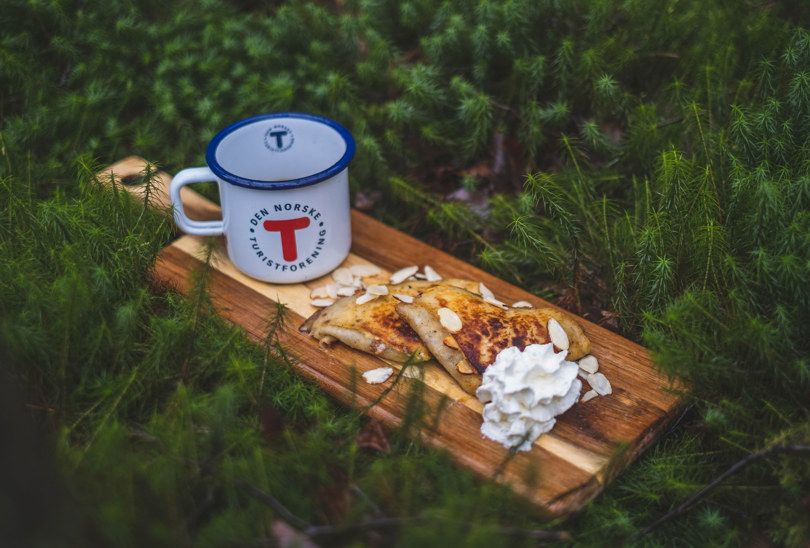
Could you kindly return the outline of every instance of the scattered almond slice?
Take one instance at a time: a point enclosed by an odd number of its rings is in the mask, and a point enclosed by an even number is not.
[[[586,402],[592,399],[598,395],[596,391],[592,389],[583,394],[580,401],[582,402]]]
[[[439,275],[433,268],[428,265],[425,265],[423,270],[425,277],[427,281],[438,281],[442,280],[442,276]]]
[[[489,303],[494,305],[502,309],[507,309],[508,307],[502,302],[498,300],[493,297],[485,297],[484,300]]]
[[[378,284],[369,285],[366,289],[366,292],[371,294],[379,296],[380,295],[384,295],[388,294],[388,290],[387,286]]]
[[[479,284],[479,291],[481,295],[485,300],[490,299],[495,299],[494,293],[487,287],[481,282]]]
[[[424,376],[424,368],[414,365],[408,365],[403,369],[402,374],[403,377],[414,379],[422,379]]]
[[[309,302],[312,306],[321,308],[330,306],[331,305],[335,303],[332,299],[320,298],[318,299],[314,299]]]
[[[381,367],[364,372],[362,375],[366,382],[370,384],[379,384],[384,382],[390,378],[393,373],[393,368],[389,367]]]
[[[343,286],[339,283],[333,283],[326,286],[326,290],[329,298],[334,299],[338,298],[338,290]]]
[[[547,329],[552,343],[558,348],[562,350],[568,350],[570,345],[569,339],[564,329],[556,319],[550,318],[547,325]]]
[[[412,276],[418,280],[426,280],[427,278],[427,276],[423,273],[418,272]]]
[[[584,371],[589,374],[593,374],[597,372],[599,368],[598,359],[594,356],[589,354],[579,360],[578,364],[580,368]]]
[[[451,348],[455,349],[459,349],[458,343],[452,335],[449,335],[443,339],[443,344]]]
[[[410,295],[398,294],[394,294],[393,297],[394,297],[400,301],[408,304],[413,303],[414,299],[414,297]]]
[[[476,373],[476,371],[472,369],[467,360],[463,359],[456,364],[456,370],[460,373],[464,375],[472,375]]]
[[[337,282],[343,285],[352,285],[354,278],[354,276],[350,269],[345,267],[340,267],[333,271],[331,277]]]
[[[366,292],[358,297],[357,298],[355,302],[359,305],[364,304],[373,300],[377,298],[378,296],[379,295],[374,295]]]
[[[349,267],[350,272],[355,276],[361,278],[366,277],[370,277],[378,275],[382,273],[381,269],[375,265],[371,264],[356,264]]]
[[[518,301],[510,305],[514,308],[533,308],[533,305],[527,301]]]
[[[387,346],[383,341],[379,339],[374,339],[369,346],[369,350],[374,354],[379,354],[383,352],[387,347]]]
[[[320,286],[312,289],[310,293],[310,299],[318,299],[330,297],[326,286]]]
[[[392,284],[398,284],[404,281],[415,274],[418,270],[418,266],[413,265],[403,268],[397,271],[390,276],[389,281]]]
[[[587,380],[590,385],[598,394],[602,396],[612,394],[612,388],[610,383],[606,377],[601,373],[596,373],[594,374],[588,375]]]
[[[450,332],[455,333],[461,330],[462,326],[461,318],[452,310],[445,307],[441,307],[437,311],[441,325]]]
[[[337,290],[337,295],[342,296],[351,296],[355,294],[358,290],[359,289],[353,286],[344,286]]]

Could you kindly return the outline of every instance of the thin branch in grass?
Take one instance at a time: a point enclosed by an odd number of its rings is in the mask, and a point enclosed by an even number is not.
[[[665,120],[663,120],[656,125],[656,129],[661,129],[670,125],[682,122],[686,118],[682,114]]]
[[[508,112],[521,122],[525,122],[524,117],[517,111],[513,108],[508,105],[502,104],[490,99],[490,103],[496,108]]]
[[[340,527],[328,525],[313,525],[293,513],[271,494],[246,481],[237,481],[237,486],[249,495],[273,509],[279,516],[283,520],[294,527],[313,540],[324,540],[354,535],[368,531],[382,531],[395,530],[405,526],[416,525],[433,521],[421,516],[409,517],[383,517],[356,524]],[[535,529],[527,529],[505,526],[499,526],[496,531],[501,535],[519,538],[547,541],[568,541],[571,537],[567,531],[562,531]],[[447,521],[443,523],[450,527],[467,529],[475,525],[468,522]]]
[[[129,390],[138,375],[140,367],[136,366],[133,370],[125,385],[107,411],[95,430],[90,439],[84,448],[79,458],[79,462],[83,459],[90,449],[98,436],[107,422],[119,405],[124,396]]]
[[[300,530],[305,531],[311,528],[311,524],[291,512],[275,497],[254,485],[246,481],[237,481],[236,485],[249,495],[270,507],[285,521]]]
[[[647,535],[664,523],[685,513],[697,502],[706,496],[719,485],[735,473],[756,461],[778,454],[791,453],[810,454],[810,445],[802,444],[778,444],[749,455],[733,465],[722,474],[694,495],[635,535],[630,538],[631,541]]]

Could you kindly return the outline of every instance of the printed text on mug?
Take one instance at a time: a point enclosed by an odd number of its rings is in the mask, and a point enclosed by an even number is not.
[[[250,219],[251,246],[257,258],[268,267],[282,271],[295,271],[305,269],[317,261],[325,244],[327,231],[320,211],[307,204],[295,203],[276,204],[271,208],[263,208],[256,212]],[[281,257],[273,256],[268,247],[280,245]],[[283,215],[287,211],[287,217],[276,217],[277,212]],[[290,217],[289,213],[299,213],[294,217]]]

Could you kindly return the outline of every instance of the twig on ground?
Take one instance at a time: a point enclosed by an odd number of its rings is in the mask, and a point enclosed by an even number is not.
[[[315,540],[355,534],[367,531],[382,531],[394,529],[404,526],[429,521],[424,517],[420,516],[412,517],[382,517],[361,523],[340,527],[328,525],[317,526],[311,524],[292,513],[279,501],[275,497],[252,484],[245,481],[238,481],[237,485],[247,493],[261,502],[265,503],[278,513],[280,518],[299,530],[309,538]],[[570,534],[566,531],[562,531],[535,529],[525,529],[514,527],[503,526],[498,528],[498,534],[544,541],[566,541],[571,539]],[[458,528],[471,527],[471,523],[459,522],[447,522]]]
[[[524,122],[525,120],[523,116],[513,108],[507,105],[502,104],[490,99],[490,104],[499,109],[508,112],[520,121]]]
[[[282,519],[303,532],[313,527],[308,522],[300,518],[288,510],[283,504],[270,494],[250,483],[245,481],[238,481],[237,485],[247,493],[261,502],[271,507]]]
[[[736,463],[701,490],[674,509],[661,517],[643,530],[630,537],[630,540],[635,540],[648,534],[664,523],[684,513],[695,503],[704,497],[715,488],[729,477],[738,471],[751,463],[773,455],[787,453],[810,453],[810,445],[798,444],[792,445],[778,444],[749,455]]]

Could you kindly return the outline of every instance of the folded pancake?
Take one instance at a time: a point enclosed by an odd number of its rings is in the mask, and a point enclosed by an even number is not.
[[[370,353],[384,359],[401,363],[409,361],[416,363],[427,361],[431,359],[430,353],[418,335],[396,312],[396,306],[402,302],[392,295],[408,295],[414,297],[426,289],[446,287],[462,287],[474,291],[478,284],[467,280],[450,279],[439,281],[412,280],[393,285],[387,285],[388,293],[368,302],[357,304],[358,295],[341,298],[331,305],[316,312],[301,326],[301,331],[307,332],[322,344],[327,345],[339,341],[353,348]]]
[[[553,318],[559,322],[569,339],[567,360],[576,360],[590,353],[591,345],[580,325],[569,314],[550,308],[531,309],[519,308],[504,309],[485,300],[480,296],[462,288],[448,286],[428,287],[417,295],[412,303],[398,303],[395,309],[418,335],[428,349],[465,391],[473,395],[481,382],[484,370],[494,362],[498,352],[514,345],[522,350],[530,344],[547,344],[550,340],[547,326],[549,319]],[[443,308],[451,309],[461,321],[460,328],[451,332],[441,322],[438,311]]]

